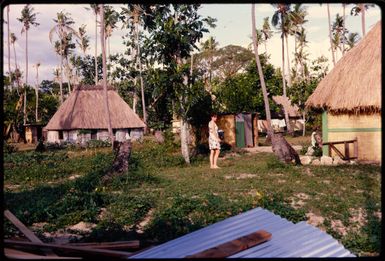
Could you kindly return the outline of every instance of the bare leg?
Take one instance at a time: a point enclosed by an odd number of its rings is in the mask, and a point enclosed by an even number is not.
[[[214,168],[219,168],[217,165],[217,160],[219,156],[220,151],[221,150],[217,149],[216,148],[214,156],[213,161]]]
[[[214,167],[214,163],[212,162],[214,162],[214,158],[215,150],[210,150],[210,168],[213,168]]]

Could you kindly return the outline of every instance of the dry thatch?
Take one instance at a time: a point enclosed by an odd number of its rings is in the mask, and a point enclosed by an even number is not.
[[[297,105],[292,105],[291,102],[288,97],[280,96],[273,96],[272,98],[276,104],[283,106],[286,111],[288,112],[289,117],[299,117],[300,115],[299,113],[299,109]]]
[[[107,129],[107,116],[104,108],[103,87],[99,85],[100,86],[78,86],[63,104],[62,104],[46,126],[46,130],[62,130],[85,129]],[[112,128],[116,129],[125,128],[142,128],[146,126],[141,119],[133,111],[129,106],[118,94],[113,88],[108,88],[108,94],[109,108],[110,112]]]
[[[318,85],[315,91],[308,99],[306,103],[307,107],[323,108],[328,110],[333,113],[338,113],[379,112],[381,109],[381,21],[379,21],[356,46],[349,51],[341,58],[332,71],[328,73],[322,81]]]

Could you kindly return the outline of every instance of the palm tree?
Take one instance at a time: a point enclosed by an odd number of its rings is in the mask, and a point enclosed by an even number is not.
[[[300,33],[304,33],[303,29],[303,24],[307,22],[307,20],[305,20],[307,13],[306,9],[301,5],[303,4],[295,4],[292,11],[289,14],[289,18],[291,21],[293,25],[291,29],[291,34],[294,35],[295,45],[295,56],[297,53],[299,48],[303,48],[301,46],[301,41],[300,37],[304,37]],[[295,59],[296,63],[296,67],[295,70],[297,74],[298,60]],[[299,46],[298,44],[299,41]]]
[[[360,39],[360,37],[358,33],[354,32],[355,33],[349,33],[347,38],[347,42],[348,48],[347,50],[349,50],[355,46],[356,44]]]
[[[346,14],[345,16],[346,6],[348,4],[343,3],[342,5],[343,9],[343,38],[342,36],[343,41],[342,42],[343,46],[342,51],[344,56],[346,50],[345,49],[345,45],[346,39],[345,30],[346,30],[345,26]]]
[[[38,106],[39,92],[38,94],[39,89],[39,85],[38,70],[41,64],[39,61],[38,63],[36,63],[34,67],[36,67],[36,85],[35,92],[36,98],[35,113],[35,117],[37,123],[39,121],[38,116]]]
[[[209,77],[208,84],[209,86],[208,90],[211,94],[211,89],[212,73],[212,69],[213,57],[214,53],[219,45],[219,44],[215,39],[214,37],[210,36],[202,45],[201,43],[201,47],[206,57],[207,55],[208,59],[208,63]]]
[[[328,21],[329,38],[330,40],[330,46],[332,54],[332,59],[334,67],[336,63],[335,58],[333,44],[331,29],[330,11],[329,5],[328,3],[327,5]]]
[[[105,5],[101,4],[99,6],[100,10],[101,20],[101,38],[100,36],[101,42],[102,51],[103,71],[103,89],[105,109],[107,118],[108,130],[109,135],[111,142],[112,146],[114,143],[114,136],[112,130],[111,119],[109,109],[108,95],[107,86],[107,80],[106,75],[107,77],[106,66],[106,56],[105,39],[105,35],[104,37],[105,30],[104,25],[105,27],[104,14],[104,6]]]
[[[333,44],[334,46],[335,53],[336,55],[337,56],[337,48],[338,49],[343,53],[344,47],[341,47],[341,44],[345,41],[344,36],[346,33],[344,25],[344,21],[343,17],[339,16],[339,15],[337,12],[336,18],[332,25]],[[336,60],[338,61],[337,57],[336,56]]]
[[[80,38],[78,34],[71,26],[75,22],[69,16],[69,14],[62,11],[57,14],[57,19],[52,20],[57,24],[49,31],[49,39],[52,44],[53,34],[55,31],[59,39],[59,48],[56,41],[55,48],[58,53],[60,57],[60,63],[61,71],[60,69],[61,75],[63,72],[63,60],[65,56],[66,52],[70,45],[69,41],[73,33],[78,39]],[[62,85],[63,75],[60,76],[60,103],[63,104],[63,96]],[[69,87],[70,89],[70,82],[68,78]]]
[[[16,51],[15,47],[15,43],[17,40],[17,38],[14,33],[11,33],[10,36],[10,42],[13,46],[14,57],[15,67],[15,71],[17,71],[18,70],[17,59]],[[20,85],[19,78],[15,78],[16,82],[18,86],[19,89]]]
[[[257,64],[258,72],[261,84],[262,89],[265,108],[267,124],[267,131],[269,136],[272,137],[273,134],[271,124],[271,116],[266,86],[264,79],[264,77],[261,64],[259,57],[258,50],[256,33],[255,14],[255,4],[252,4],[252,32],[253,44],[256,62]]]
[[[90,8],[84,8],[90,11],[90,9],[91,8],[95,16],[95,53],[94,57],[95,61],[95,85],[97,85],[98,81],[98,73],[97,56],[97,41],[98,43],[97,32],[98,21],[97,18],[99,13],[100,15],[100,8],[98,4],[91,4],[90,3]]]
[[[10,34],[9,21],[9,17],[10,7],[8,4],[7,9],[7,39],[8,55],[8,73],[10,78],[10,82],[12,82],[11,70],[11,66],[10,57],[11,56],[10,51]]]
[[[86,25],[83,24],[82,26],[78,28],[78,32],[79,40],[76,40],[77,44],[78,42],[79,47],[85,56],[87,49],[88,51],[89,45],[89,36],[86,35],[86,31],[85,29]]]
[[[105,40],[108,44],[108,49],[107,47],[108,53],[107,57],[109,60],[110,52],[110,39],[112,35],[113,30],[116,28],[116,23],[118,22],[119,14],[110,6],[105,6],[104,20],[105,22]]]
[[[35,26],[35,27],[39,25],[40,24],[36,22],[36,14],[38,13],[33,13],[34,9],[34,8],[27,4],[22,10],[20,19],[19,17],[18,20],[19,21],[24,24],[23,25],[22,33],[25,32],[26,34],[26,70],[25,74],[24,95],[24,111],[23,109],[24,116],[23,123],[26,124],[27,117],[26,108],[26,102],[27,104],[26,95],[26,89],[28,85],[28,29],[29,31],[31,25]]]
[[[285,70],[284,45],[285,46],[284,42],[285,34],[288,34],[289,23],[288,20],[288,16],[287,14],[290,9],[290,5],[284,4],[274,4],[274,5],[277,9],[274,14],[271,21],[273,26],[279,29],[280,29],[281,35],[282,45],[281,43],[282,49],[282,67],[283,89],[283,97],[287,97],[286,91]],[[288,113],[284,107],[285,122],[286,120],[287,129],[289,134],[293,134],[293,133],[289,120]],[[290,80],[290,68],[289,70],[289,82]]]
[[[267,53],[267,44],[266,44],[268,39],[269,39],[273,36],[273,32],[270,27],[269,18],[270,17],[265,17],[263,21],[262,30],[261,30],[264,41],[265,51],[266,55]]]
[[[367,10],[371,7],[374,7],[374,4],[356,4],[351,10],[351,15],[357,16],[357,15],[361,13],[361,17],[362,31],[363,36],[365,36],[366,32],[365,15],[365,10]]]

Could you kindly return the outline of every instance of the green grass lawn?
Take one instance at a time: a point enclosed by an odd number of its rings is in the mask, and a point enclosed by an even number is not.
[[[81,241],[100,241],[138,239],[161,243],[258,206],[265,208],[293,222],[305,220],[327,232],[337,239],[347,248],[359,255],[369,255],[378,254],[380,250],[381,220],[381,175],[380,166],[370,165],[320,166],[301,166],[285,165],[276,160],[275,155],[266,153],[253,154],[228,152],[223,154],[218,163],[222,168],[218,170],[209,170],[208,156],[200,155],[193,158],[190,166],[184,165],[177,145],[170,143],[161,146],[147,139],[144,143],[134,143],[129,172],[114,178],[109,184],[102,184],[101,178],[111,164],[113,158],[109,148],[78,150],[60,150],[42,153],[28,152],[18,152],[4,155],[4,178],[5,204],[22,222],[31,227],[44,240],[48,240],[42,233],[62,230],[82,221],[96,224],[91,233],[83,233]],[[16,232],[9,223],[5,222],[5,237],[15,236]],[[294,143],[299,140],[294,138],[290,143]],[[34,228],[37,224],[44,224],[38,228]]]

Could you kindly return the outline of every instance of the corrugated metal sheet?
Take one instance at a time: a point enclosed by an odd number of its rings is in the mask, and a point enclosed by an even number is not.
[[[182,258],[188,255],[191,255],[246,235],[261,229],[268,231],[272,234],[272,239],[264,243],[240,252],[230,257],[231,258],[281,257],[355,257],[333,238],[324,232],[304,222],[300,222],[295,224],[262,208],[256,208],[239,215],[229,218],[165,243],[132,256],[129,258]]]

